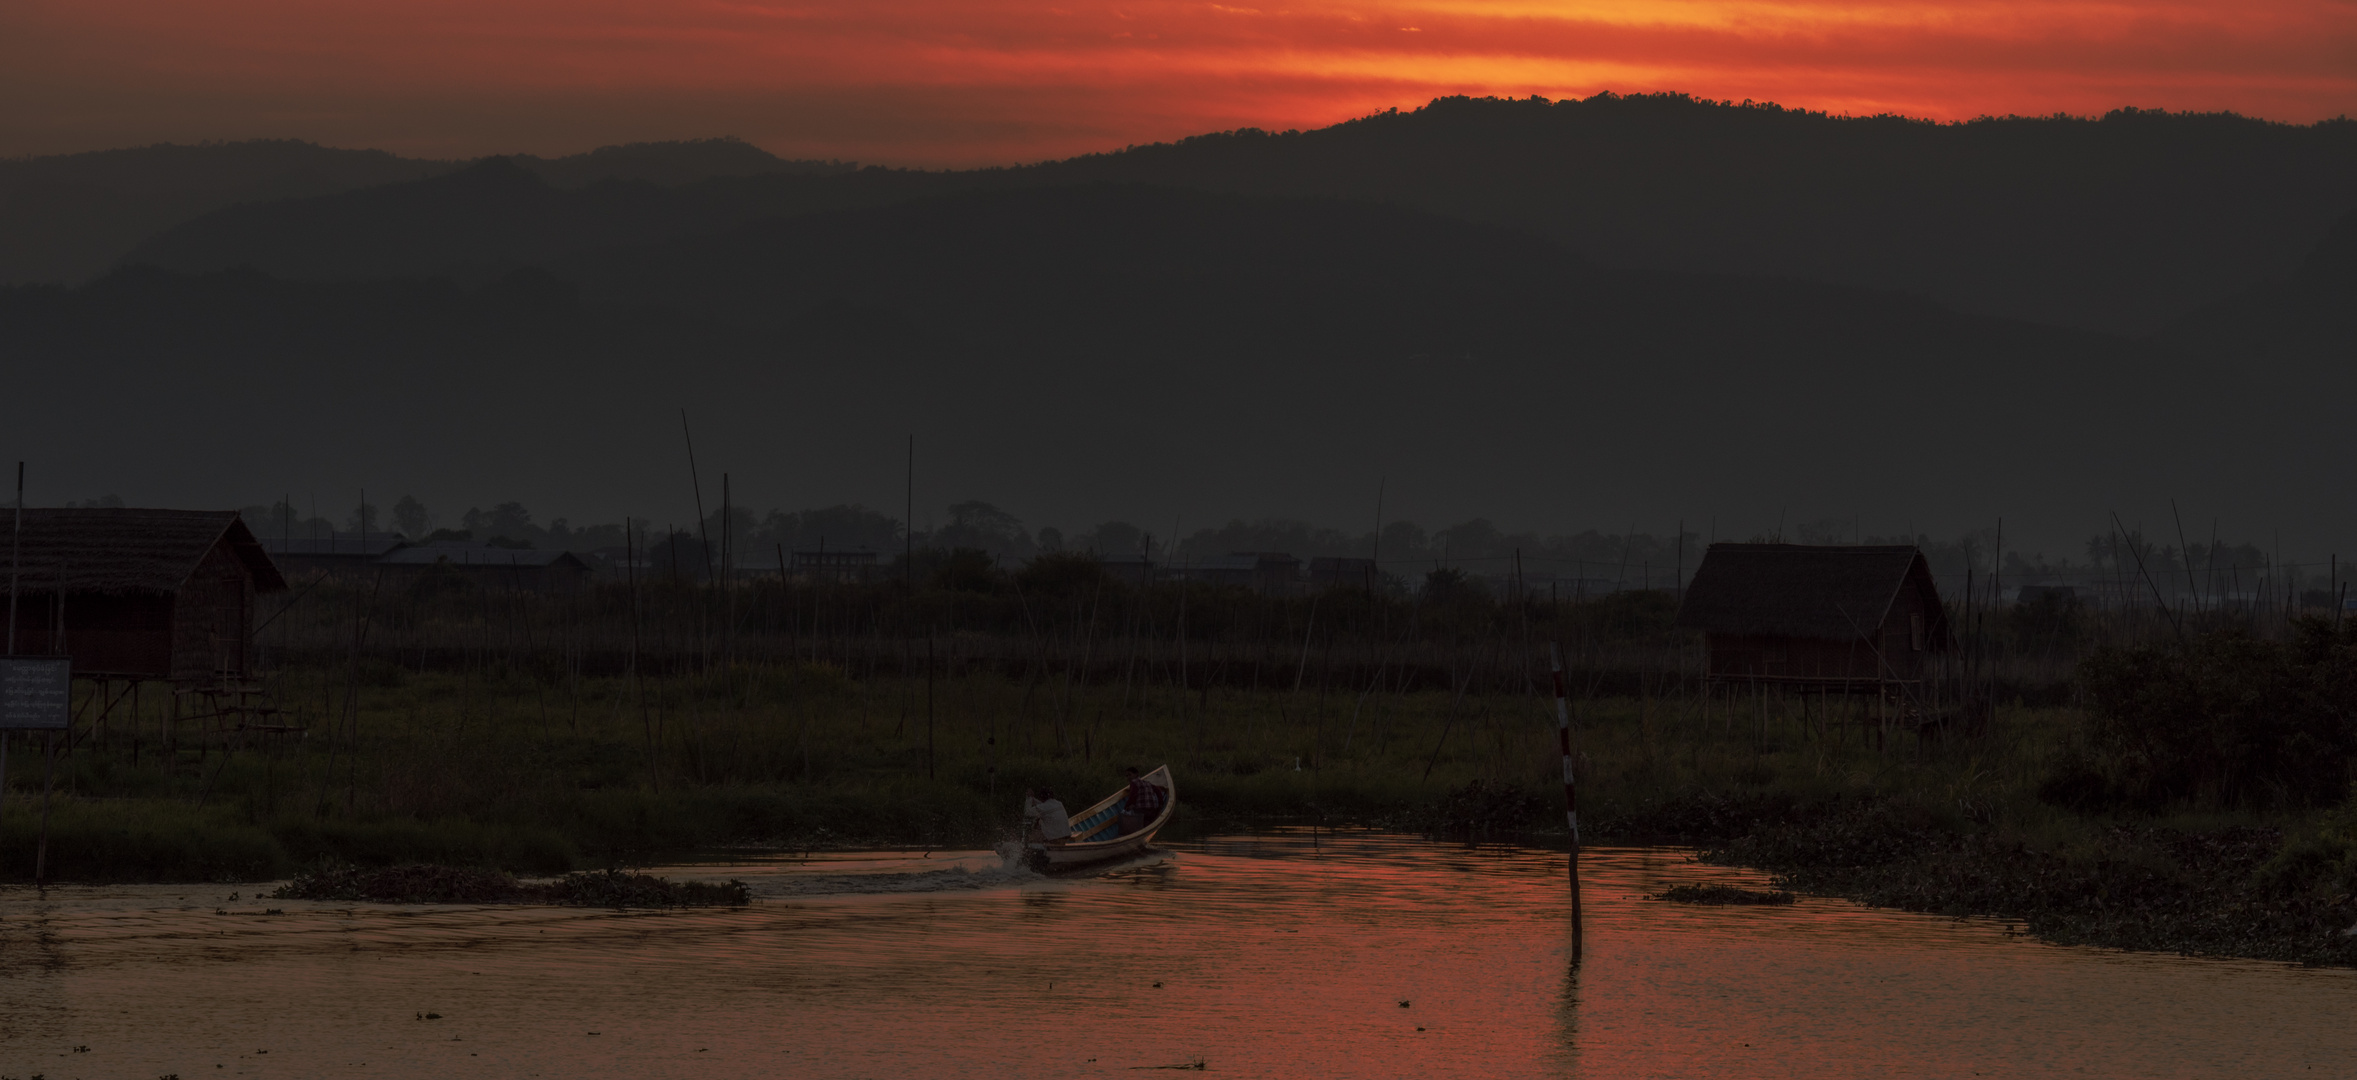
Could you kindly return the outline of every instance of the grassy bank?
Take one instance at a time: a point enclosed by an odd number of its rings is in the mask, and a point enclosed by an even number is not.
[[[1186,833],[1280,820],[1391,825],[1455,836],[1561,842],[1552,701],[1536,693],[1282,691],[1149,685],[1067,686],[984,671],[935,679],[852,679],[825,664],[722,671],[705,678],[552,680],[504,670],[418,674],[383,668],[351,687],[333,670],[282,674],[279,700],[316,703],[304,737],[216,733],[117,710],[59,759],[50,824],[50,873],[60,880],[258,880],[325,865],[437,864],[543,875],[647,862],[700,847],[982,846],[1011,835],[1022,789],[1047,785],[1077,805],[1117,788],[1122,765],[1170,763],[1179,781]],[[2074,709],[1999,705],[1980,729],[1878,727],[1863,705],[1765,696],[1638,696],[1577,701],[1583,809],[1591,841],[1680,842],[1711,847],[1712,857],[1776,870],[1791,888],[1925,911],[2009,917],[2054,940],[2332,963],[2357,962],[2339,929],[2357,921],[2357,906],[2340,886],[2334,817],[2293,807],[2217,811],[2088,804],[2056,781],[2086,772],[2090,717]],[[11,751],[9,797],[0,819],[0,878],[30,878],[42,762],[19,740]]]
[[[215,731],[120,707],[102,724],[85,723],[57,762],[50,864],[60,879],[271,877],[329,858],[366,866],[424,860],[549,874],[715,845],[986,844],[1012,832],[1022,790],[1045,785],[1078,804],[1118,788],[1123,765],[1170,763],[1178,776],[1188,829],[1300,818],[1512,833],[1547,827],[1558,788],[1551,700],[1538,693],[1280,691],[1150,684],[1074,687],[983,672],[936,679],[851,679],[823,664],[716,672],[708,678],[548,680],[520,672],[415,673],[379,669],[349,688],[334,670],[282,674],[277,700],[311,708],[304,737]],[[1858,714],[1795,702],[1638,696],[1579,703],[1588,815],[1609,822],[1692,792],[1777,792],[1803,801],[1857,791],[1891,792],[1972,812],[2035,784],[2053,743],[2054,710],[2005,711],[2002,735],[1970,746],[1873,731]],[[9,800],[0,820],[0,876],[28,878],[43,762],[20,738],[10,757]],[[1980,745],[2009,747],[2000,761]]]

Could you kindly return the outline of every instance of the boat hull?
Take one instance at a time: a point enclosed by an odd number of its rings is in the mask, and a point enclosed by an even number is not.
[[[1035,842],[1028,845],[1029,862],[1037,869],[1052,870],[1091,865],[1130,856],[1146,848],[1160,830],[1171,820],[1177,805],[1177,794],[1167,766],[1160,766],[1143,777],[1148,781],[1164,788],[1169,795],[1159,813],[1134,832],[1116,836],[1105,835],[1117,829],[1119,813],[1126,788],[1092,806],[1076,817],[1076,836],[1084,838],[1059,843]]]

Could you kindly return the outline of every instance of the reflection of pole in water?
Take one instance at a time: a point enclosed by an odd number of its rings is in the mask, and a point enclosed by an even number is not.
[[[1571,902],[1572,934],[1572,961],[1576,966],[1582,959],[1582,924],[1579,881],[1580,835],[1576,810],[1576,793],[1570,737],[1570,724],[1563,668],[1558,645],[1550,642],[1550,666],[1556,706],[1567,818],[1570,837],[1568,867]]]

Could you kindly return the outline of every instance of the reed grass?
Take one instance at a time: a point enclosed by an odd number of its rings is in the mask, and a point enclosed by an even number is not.
[[[257,879],[331,862],[375,866],[422,862],[545,874],[637,863],[716,844],[800,849],[857,845],[975,846],[1012,835],[1022,791],[1048,786],[1077,808],[1119,787],[1124,765],[1173,767],[1188,831],[1276,820],[1363,822],[1542,839],[1560,831],[1551,701],[1536,692],[1362,692],[1118,684],[1044,689],[1038,682],[985,669],[934,680],[929,738],[924,679],[852,679],[835,666],[802,662],[665,678],[543,679],[522,671],[397,673],[358,684],[351,720],[316,725],[302,738],[180,728],[165,747],[160,715],[115,715],[83,732],[58,764],[50,829],[53,876],[70,880]],[[1992,729],[1971,738],[1878,734],[1861,709],[1777,699],[1687,697],[1588,698],[1575,703],[1585,812],[1606,833],[1673,839],[1695,830],[1660,826],[1658,810],[1695,796],[1809,801],[1866,795],[1902,799],[1955,822],[2037,827],[2059,814],[2033,797],[2074,720],[2068,709],[2000,707]],[[0,818],[0,877],[29,877],[42,763],[20,740],[10,758],[9,801]],[[318,667],[279,673],[273,690],[282,700],[339,699],[349,673]]]

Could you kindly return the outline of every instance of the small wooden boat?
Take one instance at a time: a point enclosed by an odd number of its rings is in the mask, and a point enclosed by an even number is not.
[[[1071,868],[1129,856],[1146,847],[1160,829],[1170,821],[1177,804],[1176,790],[1166,764],[1144,774],[1144,779],[1169,793],[1162,810],[1132,833],[1121,834],[1119,820],[1127,794],[1127,786],[1082,812],[1071,816],[1073,831],[1069,839],[1057,842],[1032,841],[1028,845],[1029,862],[1040,870]]]

